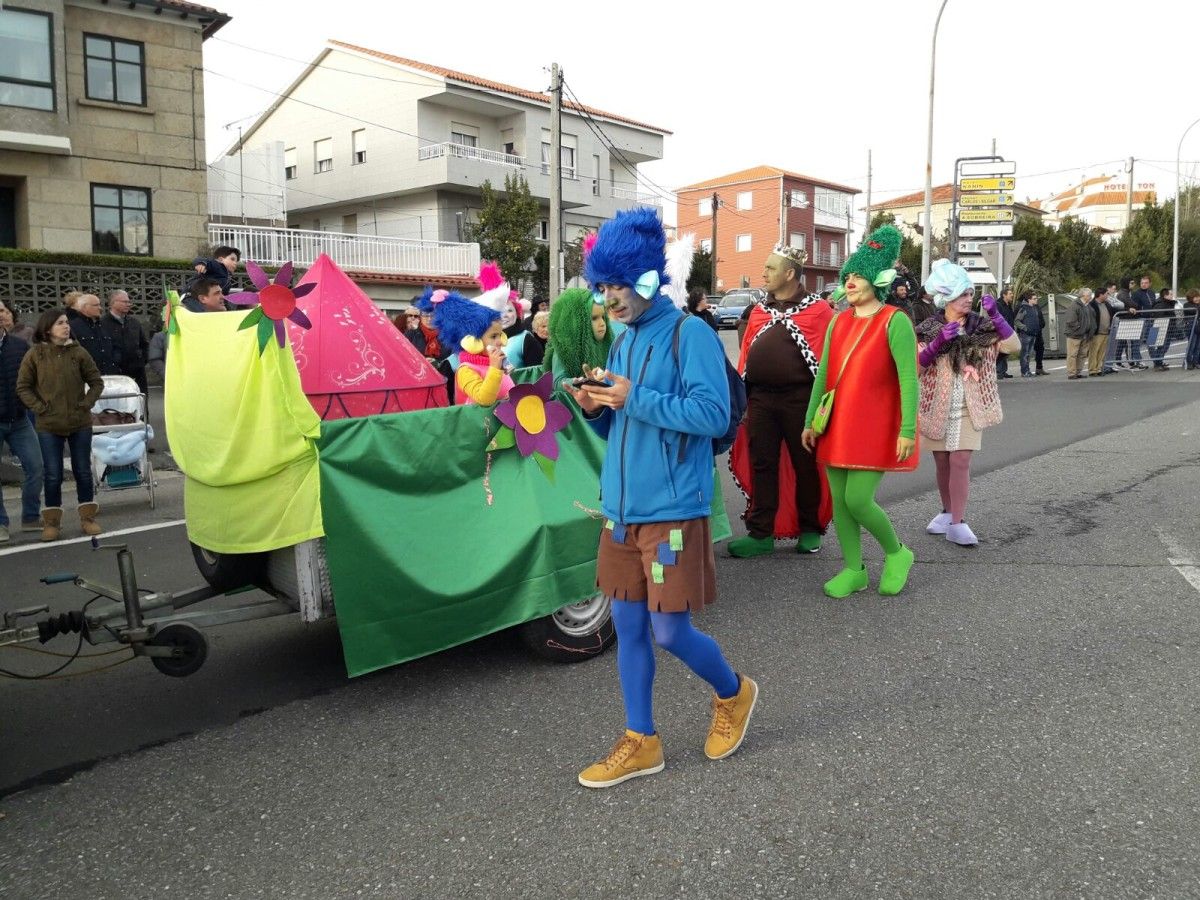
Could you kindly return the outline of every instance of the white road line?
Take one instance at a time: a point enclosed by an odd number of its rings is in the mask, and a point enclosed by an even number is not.
[[[1195,589],[1200,593],[1200,566],[1188,551],[1169,534],[1160,528],[1155,528],[1168,552],[1168,561],[1188,582]]]
[[[91,538],[86,536],[77,538],[44,543],[39,542],[4,549],[0,549],[0,556],[4,556],[44,549],[55,549],[68,545],[90,542]],[[182,519],[104,532],[98,539],[104,541],[113,537],[179,526],[185,524],[185,520]]]

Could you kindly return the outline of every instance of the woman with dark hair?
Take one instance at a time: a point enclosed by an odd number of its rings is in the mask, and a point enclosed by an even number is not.
[[[18,313],[12,305],[6,301],[0,299],[0,328],[12,336],[19,338],[28,344],[32,343],[34,330],[32,326],[20,323]]]
[[[419,353],[426,355],[427,339],[421,328],[421,312],[416,306],[410,306],[395,317],[394,322],[396,326],[410,342]]]
[[[17,380],[17,394],[23,404],[35,413],[35,426],[43,457],[46,508],[42,510],[42,542],[59,539],[63,512],[62,504],[63,457],[64,445],[70,447],[72,471],[76,482],[78,507],[81,529],[86,536],[102,533],[96,519],[100,507],[94,501],[94,488],[91,472],[91,406],[101,397],[104,382],[93,358],[72,338],[66,310],[59,308],[41,314],[35,329],[33,346],[22,361]]]
[[[718,331],[718,326],[708,304],[707,297],[701,289],[697,288],[689,292],[687,299],[687,307],[690,314],[705,321],[714,331]]]

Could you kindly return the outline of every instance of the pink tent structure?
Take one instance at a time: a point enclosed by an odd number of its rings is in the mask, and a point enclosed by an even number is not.
[[[303,390],[322,420],[417,410],[448,405],[445,377],[438,373],[355,283],[326,255],[322,253],[298,284],[315,283],[316,287],[296,304],[307,315],[313,326],[309,331],[287,322],[288,335],[300,374]]]

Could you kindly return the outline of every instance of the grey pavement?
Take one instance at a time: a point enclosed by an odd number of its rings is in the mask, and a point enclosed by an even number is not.
[[[1200,527],[1196,514],[1200,450],[1200,402],[1193,400],[1198,380],[1163,374],[1151,392],[1133,375],[1074,384],[1006,383],[1007,422],[986,435],[968,517],[984,542],[965,551],[921,530],[938,508],[926,474],[888,477],[891,516],[919,557],[906,595],[829,601],[819,587],[838,567],[835,540],[817,557],[800,558],[782,549],[768,559],[717,562],[723,600],[698,621],[719,638],[734,664],[761,681],[762,699],[743,749],[728,761],[709,762],[701,749],[708,718],[708,691],[675,660],[660,656],[655,708],[668,759],[664,773],[597,793],[578,787],[574,774],[612,745],[622,726],[614,653],[570,668],[538,664],[499,636],[398,667],[186,737],[99,763],[62,783],[23,791],[0,800],[0,892],[18,898],[265,897],[726,897],[1200,897],[1199,687],[1194,674],[1200,655]],[[154,720],[173,690],[112,696],[110,706]],[[71,707],[56,687],[43,686],[46,712],[69,709],[102,731],[105,709]],[[1024,430],[1043,421],[1097,436],[1065,440]],[[228,678],[253,676],[253,657],[208,689],[242,696]],[[267,678],[286,670],[269,659]]]

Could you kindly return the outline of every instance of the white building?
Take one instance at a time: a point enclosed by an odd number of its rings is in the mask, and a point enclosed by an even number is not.
[[[1046,211],[1044,223],[1056,228],[1068,217],[1076,218],[1101,231],[1106,242],[1112,242],[1120,237],[1128,223],[1129,181],[1126,175],[1111,176],[1104,175],[1086,179],[1079,184],[1046,198],[1030,201],[1029,206]],[[1147,205],[1156,202],[1156,186],[1154,182],[1138,182],[1134,187],[1131,212],[1136,213]]]
[[[537,236],[548,239],[550,95],[332,40],[321,53],[241,137],[246,152],[278,142],[283,144],[287,223],[290,228],[449,242],[464,241],[463,227],[474,220],[480,208],[480,186],[485,180],[502,190],[506,175],[521,173],[546,211]],[[564,239],[568,241],[636,203],[662,204],[660,199],[638,187],[637,165],[662,158],[665,130],[618,115],[565,102],[562,114]],[[240,148],[236,143],[227,154],[235,161]]]

